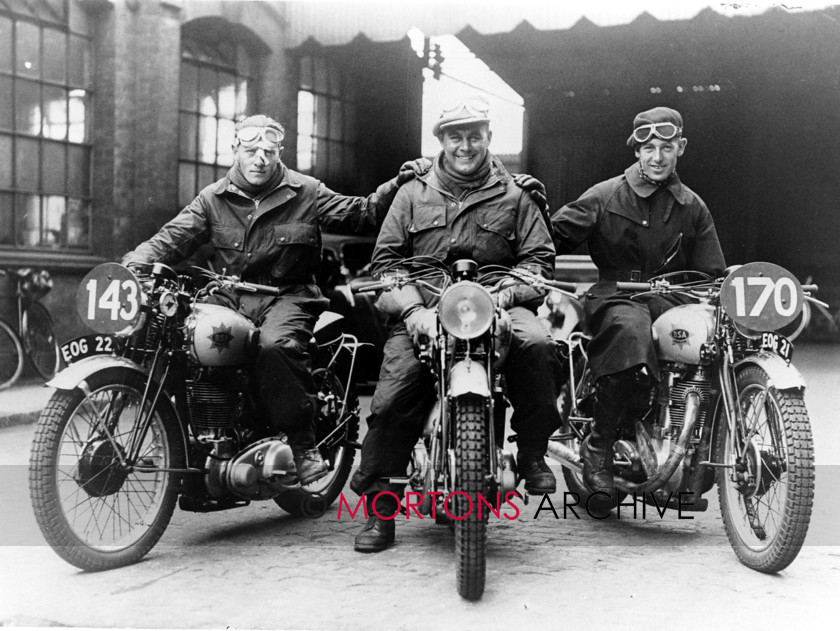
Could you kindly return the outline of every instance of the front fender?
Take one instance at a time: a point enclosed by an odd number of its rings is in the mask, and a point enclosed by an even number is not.
[[[94,373],[107,368],[118,367],[129,368],[147,376],[148,371],[136,363],[123,357],[108,355],[97,355],[80,360],[72,364],[57,374],[45,385],[61,390],[73,390]]]
[[[769,377],[769,385],[777,390],[796,389],[803,389],[807,386],[801,374],[793,365],[786,362],[779,356],[765,351],[759,351],[745,357],[734,365],[735,371],[746,365],[755,365],[762,369]]]
[[[482,365],[475,361],[461,360],[456,363],[452,368],[450,372],[450,397],[457,397],[467,394],[476,394],[476,395],[489,398],[491,394],[487,372]]]

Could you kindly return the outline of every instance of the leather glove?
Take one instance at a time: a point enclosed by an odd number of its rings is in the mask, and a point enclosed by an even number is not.
[[[513,174],[514,183],[528,193],[543,213],[545,213],[549,210],[547,199],[546,191],[545,187],[541,181],[528,174]]]
[[[497,306],[502,309],[508,309],[513,306],[514,300],[514,294],[513,287],[509,287],[499,291],[496,295]]]
[[[417,176],[423,175],[431,169],[432,165],[432,161],[427,158],[422,157],[417,159],[403,163],[399,170],[397,178],[397,184],[401,185]]]
[[[405,322],[408,333],[417,344],[419,337],[423,335],[432,338],[436,336],[437,330],[437,315],[435,310],[421,307],[410,312],[405,318]]]

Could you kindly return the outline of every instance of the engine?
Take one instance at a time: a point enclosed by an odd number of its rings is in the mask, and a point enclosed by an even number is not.
[[[226,428],[236,425],[245,407],[247,381],[245,375],[238,371],[202,369],[198,371],[194,378],[186,381],[186,389],[191,425],[195,430]]]

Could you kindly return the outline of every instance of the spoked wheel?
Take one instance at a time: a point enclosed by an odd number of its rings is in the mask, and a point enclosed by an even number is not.
[[[24,367],[24,353],[20,340],[12,328],[4,321],[0,319],[0,389],[7,388],[17,381]]]
[[[574,404],[571,388],[571,378],[563,384],[557,400],[557,406],[562,422],[559,432],[550,440],[559,440],[569,449],[579,454],[582,441],[591,431],[591,422],[587,420],[579,420],[571,416]],[[581,506],[585,506],[588,512],[597,516],[606,514],[626,497],[626,493],[616,492],[615,497],[609,498],[600,494],[590,496],[592,491],[585,485],[580,471],[563,466],[562,470],[567,489],[579,498]],[[583,357],[577,356],[574,363],[576,394],[575,399],[590,399],[593,388],[591,373]],[[586,409],[585,415],[591,418],[591,411]]]
[[[86,395],[79,390],[55,392],[38,420],[30,460],[30,493],[37,522],[47,541],[63,559],[84,570],[95,571],[115,568],[136,562],[154,546],[170,521],[177,497],[176,474],[161,469],[182,466],[183,448],[177,421],[167,413],[153,412],[148,429],[142,437],[136,459],[127,460],[145,383],[142,375],[126,369],[108,369],[88,378],[90,394]]]
[[[813,502],[814,484],[813,444],[809,417],[800,391],[777,391],[769,385],[769,376],[757,366],[748,366],[737,375],[738,397],[743,423],[736,441],[730,439],[725,416],[718,414],[718,452],[729,467],[718,471],[718,490],[724,526],[728,539],[740,561],[752,569],[766,573],[775,573],[785,568],[794,560],[802,546],[808,529]],[[734,445],[745,446],[740,456]]]
[[[329,470],[326,476],[307,485],[284,491],[275,498],[275,502],[286,511],[296,516],[317,517],[324,514],[338,497],[347,481],[354,460],[355,446],[359,431],[358,400],[352,385],[346,409],[342,412],[342,406],[345,390],[340,381],[332,372],[321,369],[313,374],[318,388],[322,406],[316,425],[316,442]]]
[[[52,379],[58,369],[59,363],[59,349],[51,317],[45,307],[36,301],[27,306],[23,313],[22,334],[23,344],[36,370],[43,379],[47,380]]]
[[[488,511],[479,510],[479,496],[487,496],[489,470],[486,411],[483,399],[467,396],[456,399],[454,421],[456,429],[455,450],[455,501],[456,507],[454,527],[455,535],[456,579],[459,595],[468,600],[476,600],[482,597],[485,586]]]

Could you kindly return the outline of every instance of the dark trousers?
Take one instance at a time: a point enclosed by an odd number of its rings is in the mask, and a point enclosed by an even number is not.
[[[677,305],[695,302],[691,298],[675,295],[646,295],[633,300],[627,294],[615,294],[615,283],[597,283],[588,293],[585,303],[585,318],[592,337],[588,347],[588,356],[594,379],[607,375],[615,374],[640,365],[646,365],[652,377],[658,379],[659,366],[651,331],[652,324],[661,314]]]
[[[388,483],[380,478],[405,477],[412,450],[421,434],[436,397],[435,382],[429,370],[415,358],[412,341],[401,322],[393,328],[385,346],[378,384],[372,400],[367,434],[362,447],[361,462],[350,486],[357,493],[374,493],[384,490],[400,493],[402,489]],[[545,451],[548,437],[561,424],[555,401],[562,381],[562,366],[555,352],[553,343],[545,328],[531,311],[521,307],[513,307],[509,312],[513,326],[513,334],[509,355],[503,368],[508,387],[507,394],[514,408],[510,426],[518,435],[519,450]]]
[[[255,370],[261,401],[273,429],[286,434],[292,447],[312,448],[315,443],[314,420],[318,410],[316,389],[312,376],[312,361],[308,349],[316,321],[328,304],[325,298],[294,295],[275,297],[245,294],[238,299],[222,296],[215,301],[236,309],[260,327],[260,348],[255,365]]]

